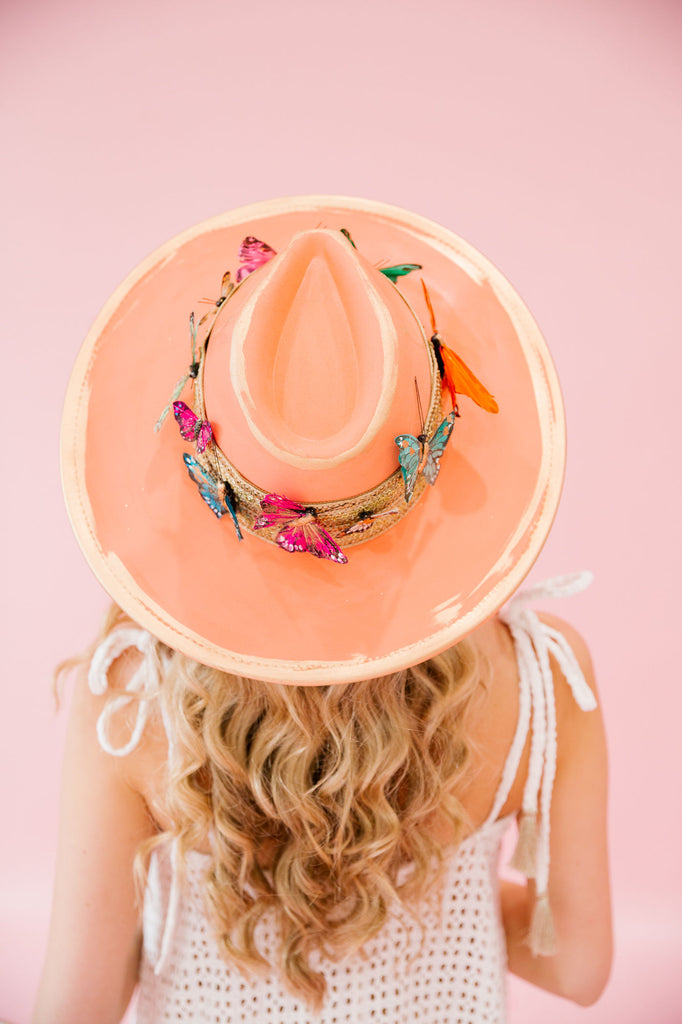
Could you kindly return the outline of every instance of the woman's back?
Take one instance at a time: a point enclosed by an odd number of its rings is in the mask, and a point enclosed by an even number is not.
[[[482,673],[469,705],[467,736],[470,753],[468,769],[456,792],[469,822],[464,839],[456,849],[448,848],[452,834],[446,820],[432,822],[433,835],[446,851],[444,873],[412,917],[409,911],[391,914],[381,930],[362,949],[339,964],[320,955],[312,964],[325,975],[328,991],[321,1017],[312,1015],[309,1020],[345,1022],[384,1017],[428,1021],[504,1021],[505,934],[500,922],[497,875],[498,845],[512,815],[521,810],[531,757],[531,730],[519,724],[520,690],[517,652],[507,625],[495,618],[475,632]],[[210,861],[208,848],[191,850],[186,859],[186,882],[182,888],[172,846],[154,858],[146,892],[138,1012],[140,1024],[169,1017],[197,1021],[308,1020],[305,1002],[292,996],[275,972],[251,983],[225,963],[203,904],[204,880]],[[173,825],[166,803],[168,744],[162,717],[151,715],[136,747],[120,759],[104,755],[126,788],[138,799],[150,833]],[[596,716],[576,713],[574,699],[555,663],[553,674],[561,761],[566,761],[564,747],[575,750],[578,732],[583,763],[589,761],[590,743],[585,743],[585,725]],[[535,975],[545,972],[571,996],[560,959],[576,955],[564,943],[564,923],[559,914],[560,957],[530,960],[523,945],[532,907],[529,902],[521,928],[508,936],[510,961],[517,959]],[[127,746],[140,709],[132,701],[107,718],[106,737],[111,750]],[[124,692],[139,667],[140,655],[129,649],[108,672],[109,690]],[[603,976],[604,966],[588,955],[567,981],[585,992]],[[265,915],[257,927],[257,943],[268,958],[276,960],[280,936],[272,915]],[[560,626],[573,646],[587,680],[593,684],[588,657],[578,635],[564,624],[543,616],[545,623]],[[552,900],[561,909],[565,902],[559,888],[563,858],[560,850],[551,869]],[[80,695],[91,721],[101,716],[105,698]],[[594,861],[597,837],[591,835],[582,853]],[[555,801],[562,801],[563,778],[560,770],[555,785]],[[265,848],[260,864],[267,872],[270,853]],[[583,813],[590,798],[580,795]],[[88,758],[102,754],[89,749]],[[506,894],[518,898],[516,888]]]
[[[361,953],[349,954],[338,963],[321,954],[312,957],[311,968],[324,974],[327,991],[322,1008],[316,1012],[288,990],[276,970],[250,981],[225,964],[204,906],[204,879],[210,867],[209,850],[191,852],[187,859],[185,885],[179,890],[172,852],[161,853],[154,862],[145,897],[144,938],[136,1019],[139,1024],[151,1024],[163,1018],[204,1022],[229,1019],[234,1024],[255,1021],[338,1024],[387,1019],[399,1024],[415,1019],[434,1024],[456,1021],[503,1021],[506,950],[499,922],[496,875],[500,840],[509,823],[509,815],[520,806],[522,770],[498,820],[488,820],[515,727],[518,687],[516,658],[509,632],[497,619],[480,629],[476,647],[490,674],[489,687],[478,686],[471,699],[469,741],[472,751],[466,783],[458,792],[467,820],[465,839],[452,850],[452,828],[446,820],[430,822],[433,833],[446,852],[443,873],[435,888],[413,913],[395,907],[377,935],[364,944]],[[164,729],[157,729],[130,766],[130,782],[159,813],[164,828],[172,824],[163,807],[164,764],[168,754]],[[282,938],[273,914],[266,914],[257,927],[256,944],[270,963],[276,963]],[[501,730],[493,738],[484,724],[493,698]],[[268,871],[268,854],[265,850],[261,866]]]
[[[514,645],[507,626],[497,617],[477,628],[474,638],[484,673],[469,706],[467,734],[470,751],[469,765],[466,777],[462,780],[456,792],[468,819],[467,831],[473,831],[486,820],[498,789],[517,723],[519,702],[518,665]],[[133,789],[141,794],[161,829],[171,825],[165,802],[165,770],[168,754],[168,740],[162,719],[158,715],[149,721],[139,742],[120,765]],[[131,647],[109,673],[109,688],[124,691],[140,660],[139,652]],[[517,777],[499,816],[506,816],[520,810],[530,746],[530,735],[525,745]],[[111,718],[112,744],[117,747],[127,742],[134,726],[136,707],[128,705],[126,710]],[[434,832],[445,842],[449,833],[447,825],[433,823]],[[562,622],[562,627],[570,632],[572,641],[585,650],[574,630]],[[589,661],[583,659],[582,668],[588,671]],[[558,619],[548,616],[545,620],[558,623]],[[489,728],[492,720],[496,728]]]

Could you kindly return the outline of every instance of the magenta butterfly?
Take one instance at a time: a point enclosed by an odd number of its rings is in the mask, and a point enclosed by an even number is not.
[[[209,421],[199,419],[186,403],[176,400],[173,404],[174,416],[179,426],[182,437],[187,440],[196,442],[197,452],[203,453],[213,440],[213,431]]]
[[[307,551],[317,557],[331,560],[340,564],[346,564],[348,559],[325,528],[316,522],[316,512],[314,508],[293,501],[283,496],[271,493],[261,500],[262,511],[255,521],[252,529],[257,530],[275,526],[281,528],[276,538],[276,544],[288,551]]]
[[[246,276],[266,263],[276,255],[276,251],[267,244],[252,236],[247,236],[242,242],[239,251],[239,258],[241,265],[238,270],[236,276],[237,283],[241,282]]]

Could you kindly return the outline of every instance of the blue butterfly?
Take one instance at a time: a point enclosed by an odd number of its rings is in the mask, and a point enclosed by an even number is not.
[[[410,501],[418,476],[421,471],[430,485],[434,485],[440,469],[440,461],[453,429],[455,421],[455,412],[451,411],[441,423],[429,440],[423,432],[417,437],[410,434],[401,434],[394,439],[399,449],[399,461],[405,488],[405,500]]]
[[[184,453],[183,458],[190,477],[196,484],[202,498],[213,512],[220,519],[224,515],[229,513],[233,521],[240,542],[243,538],[234,508],[235,496],[229,484],[214,477],[191,455]]]

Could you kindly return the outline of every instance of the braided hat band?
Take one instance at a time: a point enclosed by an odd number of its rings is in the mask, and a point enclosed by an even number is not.
[[[418,476],[410,498],[406,500],[403,476],[400,467],[370,490],[339,500],[310,502],[317,521],[344,547],[360,544],[384,532],[401,520],[423,493],[427,482],[423,475]],[[253,525],[262,511],[262,502],[270,492],[242,475],[233,464],[214,438],[202,453],[196,455],[196,460],[213,475],[229,485],[238,521],[245,532],[275,544],[277,531],[273,526],[264,530],[254,529]],[[435,353],[416,314],[405,301],[413,316],[424,343],[431,371],[431,389],[423,432],[430,437],[442,419],[442,391]],[[237,284],[219,306],[200,349],[198,367],[194,381],[194,412],[200,422],[210,420],[205,400],[204,379],[205,353],[216,325],[241,285]]]

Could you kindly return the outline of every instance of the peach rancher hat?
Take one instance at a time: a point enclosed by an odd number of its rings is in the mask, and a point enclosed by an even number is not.
[[[549,531],[558,504],[564,468],[565,436],[562,400],[553,363],[534,320],[510,284],[479,252],[442,226],[390,205],[347,197],[307,196],[256,203],[213,218],[169,241],[135,269],[105,305],[79,353],[68,388],[62,427],[62,476],[70,519],[86,558],[108,593],[140,625],[183,654],[225,671],[271,681],[308,685],[346,682],[383,675],[425,660],[461,639],[505,603],[529,571]]]

